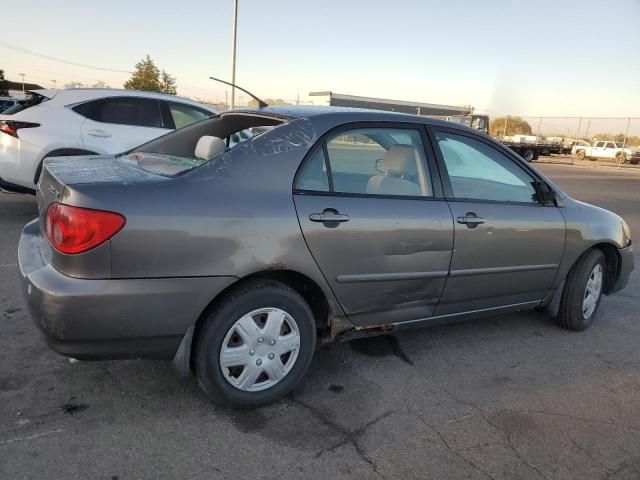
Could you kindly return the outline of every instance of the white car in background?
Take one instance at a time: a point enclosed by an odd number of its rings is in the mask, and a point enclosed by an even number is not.
[[[49,157],[97,154],[114,154],[126,151],[174,130],[217,114],[214,109],[186,99],[168,95],[130,90],[106,89],[33,90],[27,103],[21,111],[8,115],[0,114],[0,188],[13,191],[33,191],[38,180],[44,159]]]

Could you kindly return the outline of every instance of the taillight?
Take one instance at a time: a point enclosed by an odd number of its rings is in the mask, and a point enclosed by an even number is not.
[[[109,239],[122,229],[126,221],[125,217],[117,213],[65,205],[58,203],[52,203],[48,208],[45,221],[45,233],[48,240],[55,249],[64,254],[76,254],[84,252],[96,247]]]
[[[41,126],[37,123],[27,122],[8,120],[0,120],[0,131],[16,138],[18,138],[18,130],[24,128],[32,128]]]

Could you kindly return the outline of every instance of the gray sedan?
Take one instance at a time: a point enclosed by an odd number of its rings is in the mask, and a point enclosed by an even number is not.
[[[19,261],[24,291],[35,322],[54,351],[80,359],[153,358],[170,359],[181,373],[194,372],[202,388],[218,402],[238,408],[256,407],[276,400],[300,382],[310,364],[317,343],[528,309],[546,309],[561,327],[584,331],[594,319],[603,294],[611,294],[625,287],[633,266],[630,232],[625,222],[613,213],[572,199],[526,162],[490,137],[460,125],[408,115],[350,109],[269,107],[264,109],[231,111],[168,134],[123,155],[47,159],[38,187],[39,218],[26,225],[19,243]],[[238,141],[235,133],[252,130]]]

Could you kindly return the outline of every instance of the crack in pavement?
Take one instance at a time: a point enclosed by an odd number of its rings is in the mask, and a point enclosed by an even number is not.
[[[491,480],[495,480],[495,477],[477,465],[473,462],[462,455],[461,451],[452,448],[450,444],[446,440],[440,431],[433,425],[427,422],[421,415],[409,408],[409,412],[413,414],[418,420],[434,432],[438,437],[443,445],[454,455],[468,465],[474,469],[480,472]]]
[[[482,418],[490,425],[504,434],[506,442],[505,447],[511,450],[514,454],[522,463],[524,465],[535,472],[544,479],[549,480],[549,479],[538,467],[527,461],[517,449],[513,443],[511,433],[495,423],[488,418],[487,412],[471,402],[460,399],[447,389],[439,385],[442,390],[454,400],[468,406],[477,411],[481,418]]]
[[[351,431],[344,428],[327,418],[324,414],[314,407],[291,395],[291,400],[309,411],[327,427],[339,433],[343,438],[343,440],[333,445],[322,449],[315,454],[314,458],[318,458],[326,453],[331,452],[347,444],[352,444],[356,452],[361,459],[371,467],[374,472],[382,478],[386,478],[378,469],[377,465],[364,451],[358,443],[358,438],[365,433],[366,430],[378,422],[390,416],[395,411],[388,411],[373,419],[357,430]]]

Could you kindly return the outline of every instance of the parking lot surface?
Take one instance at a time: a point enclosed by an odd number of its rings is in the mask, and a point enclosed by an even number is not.
[[[118,479],[330,478],[531,479],[640,479],[640,276],[635,271],[629,287],[618,295],[603,298],[598,319],[588,331],[577,333],[558,328],[540,312],[523,313],[337,344],[319,349],[305,383],[294,393],[273,406],[249,412],[231,411],[215,407],[201,392],[193,378],[178,379],[168,363],[151,361],[89,362],[72,363],[45,347],[25,308],[17,279],[16,250],[21,226],[36,215],[35,200],[27,195],[0,195],[0,478]],[[640,237],[640,176],[634,172],[542,164],[540,168],[571,195],[624,215],[636,237]]]

